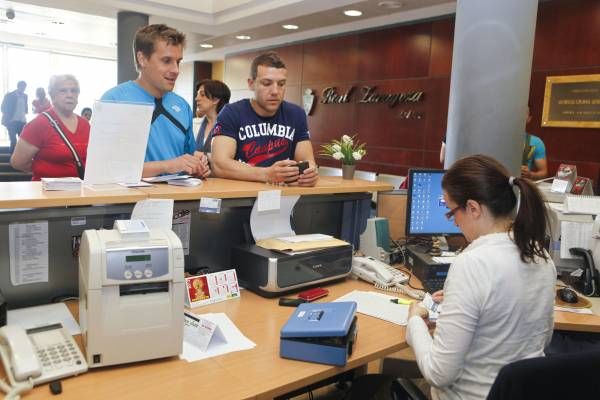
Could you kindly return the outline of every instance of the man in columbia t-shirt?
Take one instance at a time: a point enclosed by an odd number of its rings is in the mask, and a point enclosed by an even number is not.
[[[286,66],[276,53],[270,52],[258,56],[253,61],[251,67],[251,76],[248,80],[249,87],[254,93],[254,99],[246,99],[226,105],[219,114],[213,131],[212,154],[213,170],[217,176],[225,178],[273,183],[296,183],[301,186],[315,186],[318,176],[305,113],[299,106],[283,100],[286,86],[287,72]],[[308,161],[309,166],[301,175],[297,166],[298,161]]]

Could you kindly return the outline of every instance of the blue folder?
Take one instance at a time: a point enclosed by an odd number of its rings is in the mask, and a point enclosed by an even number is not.
[[[357,332],[356,314],[356,302],[332,302],[330,303],[305,303],[298,306],[281,330],[280,337],[280,356],[286,358],[342,366],[346,364],[348,356],[351,355]]]

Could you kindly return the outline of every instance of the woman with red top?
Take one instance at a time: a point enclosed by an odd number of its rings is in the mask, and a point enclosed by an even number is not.
[[[76,152],[83,166],[85,166],[90,127],[88,121],[73,112],[78,103],[79,83],[73,75],[57,75],[51,77],[48,90],[53,106],[45,113],[39,115],[25,126],[10,160],[13,168],[32,173],[32,180],[39,180],[43,177],[78,177],[79,173],[73,152],[69,148],[51,121],[54,120]]]
[[[47,98],[44,88],[40,87],[36,89],[36,98],[32,102],[32,106],[34,114],[39,114],[51,108],[52,106],[50,102]]]

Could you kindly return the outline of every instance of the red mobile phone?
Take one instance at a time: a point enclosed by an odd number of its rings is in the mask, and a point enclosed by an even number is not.
[[[323,288],[314,288],[302,292],[298,294],[298,298],[304,299],[308,302],[310,302],[320,298],[328,295],[328,290]]]

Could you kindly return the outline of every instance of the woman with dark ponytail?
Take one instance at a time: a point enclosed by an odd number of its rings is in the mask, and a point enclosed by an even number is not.
[[[547,223],[544,203],[536,186],[528,180],[511,176],[499,162],[487,156],[475,155],[458,160],[445,174],[442,183],[449,219],[453,219],[470,244],[455,260],[449,270],[443,293],[437,293],[434,299],[443,300],[433,339],[422,317],[427,317],[427,310],[415,304],[411,305],[407,330],[407,342],[413,347],[418,365],[424,377],[432,386],[433,399],[485,399],[500,367],[516,360],[543,355],[553,331],[553,311],[556,271],[551,259],[543,247]]]

